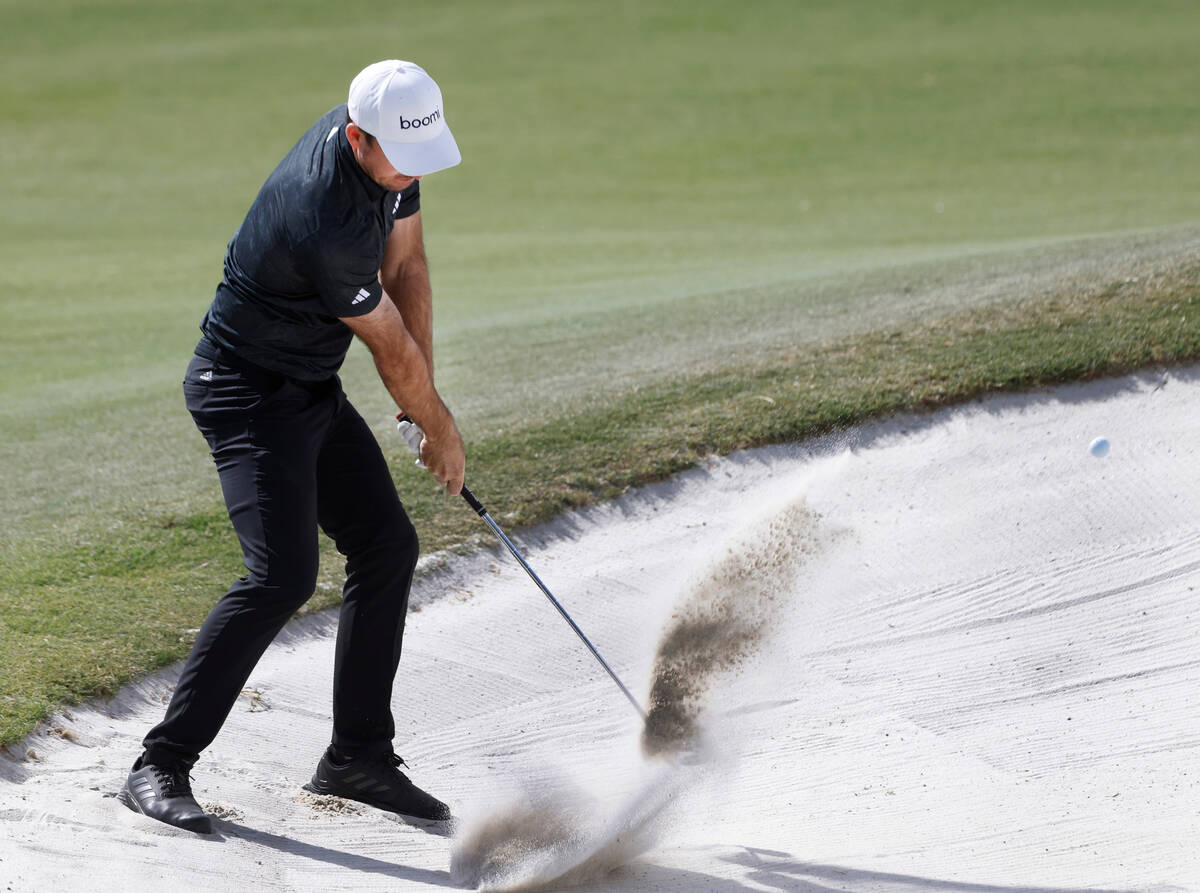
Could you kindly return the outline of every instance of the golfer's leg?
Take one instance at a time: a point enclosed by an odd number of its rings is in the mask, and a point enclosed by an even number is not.
[[[212,447],[228,510],[242,547],[247,575],[238,580],[215,606],[201,628],[183,670],[165,718],[145,739],[146,763],[193,762],[216,736],[262,653],[293,613],[310,597],[314,589],[318,564],[314,460],[315,447],[306,443],[304,413],[293,419],[256,419],[241,425],[214,429],[201,426]]]
[[[346,756],[362,756],[389,751],[395,730],[391,707],[392,688],[400,657],[408,597],[418,550],[416,534],[402,507],[380,448],[367,425],[348,402],[336,418],[318,457],[318,520],[346,558],[346,579],[336,647],[333,708],[334,718],[333,745]]]

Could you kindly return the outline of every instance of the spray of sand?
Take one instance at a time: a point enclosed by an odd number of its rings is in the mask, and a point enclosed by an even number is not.
[[[563,887],[600,878],[651,848],[668,825],[671,804],[707,770],[697,760],[678,760],[678,756],[699,754],[702,723],[711,688],[739,669],[763,646],[793,591],[797,572],[822,547],[818,516],[807,508],[802,496],[743,531],[729,543],[724,554],[687,586],[661,638],[654,663],[649,712],[641,743],[644,755],[660,757],[632,769],[638,780],[627,793],[598,799],[565,782],[525,793],[503,809],[467,826],[451,850],[451,879],[456,883],[485,890],[529,891]]]
[[[693,771],[661,767],[645,768],[636,786],[619,796],[606,795],[602,800],[565,781],[525,792],[492,815],[474,824],[457,840],[451,854],[451,878],[454,883],[487,891],[536,891],[562,888],[603,877],[655,846],[664,825],[664,815]]]
[[[751,527],[727,547],[726,553],[691,584],[661,638],[654,665],[648,719],[642,735],[642,750],[648,757],[694,751],[699,746],[703,716],[709,691],[720,679],[737,670],[761,648],[792,594],[797,570],[820,548],[818,516],[807,508],[803,497],[789,504],[763,524]]]

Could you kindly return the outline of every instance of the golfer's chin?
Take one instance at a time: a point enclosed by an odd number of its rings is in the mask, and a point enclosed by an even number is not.
[[[399,192],[404,190],[415,182],[417,178],[400,175],[395,176],[376,181],[387,190]]]

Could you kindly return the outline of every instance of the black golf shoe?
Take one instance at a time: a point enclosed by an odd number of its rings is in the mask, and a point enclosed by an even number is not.
[[[378,757],[352,759],[344,763],[336,761],[327,750],[322,757],[311,781],[303,787],[313,793],[336,796],[357,801],[408,817],[436,822],[450,821],[452,817],[449,807],[413,784],[398,768],[406,765],[400,757],[390,753]]]
[[[213,831],[210,818],[197,803],[192,794],[188,769],[180,766],[160,766],[145,764],[139,757],[117,798],[132,810],[171,825],[198,833],[209,834]]]

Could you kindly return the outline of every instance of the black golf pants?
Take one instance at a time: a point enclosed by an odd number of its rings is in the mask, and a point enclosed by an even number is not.
[[[145,762],[192,764],[217,735],[256,663],[283,625],[314,591],[318,569],[318,526],[330,536],[347,561],[335,654],[332,745],[349,756],[389,752],[395,728],[391,710],[392,685],[399,661],[409,591],[418,551],[416,534],[401,505],[376,439],[345,395],[336,376],[322,383],[304,382],[241,364],[236,367],[198,356],[191,361],[183,384],[187,407],[208,443],[217,467],[228,511],[242,548],[246,572],[213,608],[200,630],[163,720],[145,737]]]

